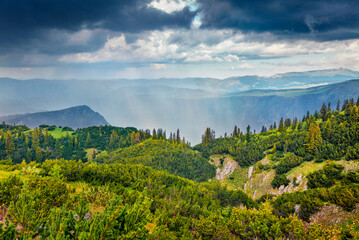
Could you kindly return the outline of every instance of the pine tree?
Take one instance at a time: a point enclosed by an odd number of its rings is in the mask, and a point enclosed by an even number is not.
[[[266,131],[264,124],[261,129],[261,133],[265,133]]]
[[[305,145],[307,147],[307,151],[311,153],[312,153],[316,150],[315,149],[319,147],[322,142],[322,138],[320,129],[318,123],[311,123],[308,130],[305,141],[306,142]]]
[[[59,140],[60,139],[56,139],[55,144],[55,148],[54,153],[56,157],[59,157],[61,154],[61,144]]]
[[[42,130],[42,129],[40,126],[37,130],[39,138],[39,143],[43,142],[44,140],[44,136]]]
[[[89,132],[87,135],[87,136],[85,144],[86,148],[90,148],[92,144],[92,142],[91,137]]]
[[[297,117],[295,117],[293,121],[292,128],[293,131],[296,129],[298,121]]]
[[[181,142],[180,131],[181,130],[177,129],[176,140],[177,138],[177,143],[180,144]]]
[[[291,126],[291,119],[289,118],[288,117],[285,121],[284,126],[285,124],[285,128],[287,128]]]
[[[204,135],[203,134],[202,140],[202,144],[207,144],[211,142],[212,140],[212,136],[211,129],[209,128],[207,128]]]
[[[330,119],[328,119],[325,123],[323,131],[323,135],[324,139],[328,139],[327,140],[330,138],[332,130],[332,124]]]
[[[25,145],[26,147],[30,147],[29,144],[30,140],[29,142],[29,138],[27,134],[25,136]]]
[[[78,141],[77,137],[75,137],[74,142],[74,147],[75,149],[79,149],[80,147],[80,145]]]
[[[44,143],[46,146],[49,145],[50,139],[49,133],[47,127],[45,130],[44,141]]]
[[[158,139],[163,139],[163,131],[160,127],[157,131],[157,135]]]
[[[355,105],[356,106],[352,107],[350,115],[350,121],[352,122],[356,122],[358,119],[359,115],[358,111],[358,107]]]
[[[135,134],[136,136],[135,132],[131,132],[130,139],[131,146],[135,145],[136,143],[136,138]],[[154,138],[154,136],[151,137],[154,139],[157,139],[156,133],[154,130],[154,134],[156,138]]]
[[[36,148],[36,152],[35,159],[37,163],[42,163],[43,161],[43,157],[41,148],[39,146]]]
[[[354,100],[352,97],[349,101],[349,106],[352,107],[355,105]]]
[[[38,134],[35,128],[32,132],[32,148],[35,149],[38,147],[40,142]]]
[[[157,134],[155,129],[153,129],[152,135],[152,139],[156,140],[157,138]]]
[[[113,129],[111,136],[110,135],[109,148],[112,149],[116,149],[114,148],[118,147],[119,137],[116,131],[114,130]]]
[[[51,153],[50,152],[49,147],[46,147],[45,156],[44,155],[45,159],[49,159],[51,157]]]
[[[323,104],[320,111],[320,115],[323,121],[325,121],[326,114],[327,112],[327,108],[324,102]]]
[[[5,138],[5,147],[6,153],[10,153],[14,151],[15,151],[15,145],[13,139],[13,138],[10,131],[7,131]]]
[[[343,103],[341,111],[344,111],[347,107],[348,103],[349,105],[349,100],[346,99],[345,101],[344,99],[344,103]]]
[[[251,133],[250,130],[251,129],[250,125],[247,126],[246,141],[249,142],[250,142]]]
[[[279,131],[282,132],[284,131],[284,123],[283,116],[280,120],[280,122],[278,128]]]
[[[234,137],[238,137],[238,130],[236,125],[235,125],[232,136]]]
[[[33,158],[31,150],[28,148],[27,147],[26,158],[27,163],[31,162],[32,160],[33,162]]]

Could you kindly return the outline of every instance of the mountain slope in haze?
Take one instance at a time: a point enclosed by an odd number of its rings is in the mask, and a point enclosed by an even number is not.
[[[65,108],[68,106],[87,105],[99,112],[112,124],[118,126],[132,126],[142,129],[164,128],[169,132],[174,132],[179,128],[183,136],[193,144],[200,142],[200,137],[207,126],[215,130],[217,136],[232,132],[234,124],[245,130],[249,123],[252,129],[260,130],[263,125],[268,126],[282,117],[291,118],[303,116],[308,110],[312,113],[321,107],[323,103],[331,102],[332,108],[335,108],[337,101],[349,98],[357,98],[359,94],[359,81],[336,82],[351,79],[358,79],[359,73],[343,69],[338,70],[314,71],[310,72],[281,74],[265,80],[257,76],[250,76],[233,79],[202,79],[198,78],[178,79],[101,80],[88,80],[54,81],[36,79],[23,81],[11,79],[0,79],[0,115],[9,115],[13,114]],[[312,85],[327,85],[309,88],[302,87]],[[270,89],[280,87],[289,89]],[[299,89],[290,89],[295,86]]]
[[[22,114],[6,116],[0,117],[0,121],[4,121],[8,124],[25,125],[31,128],[37,127],[40,125],[48,125],[65,126],[70,127],[74,129],[83,128],[91,126],[104,126],[109,124],[102,115],[98,113],[93,111],[89,106],[83,105],[55,111],[49,111],[43,112]]]

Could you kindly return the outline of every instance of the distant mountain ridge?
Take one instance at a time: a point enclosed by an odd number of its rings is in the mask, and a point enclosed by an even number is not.
[[[21,125],[25,125],[31,128],[37,127],[40,125],[48,125],[65,126],[70,127],[74,129],[83,128],[92,126],[109,125],[109,124],[102,115],[94,111],[89,107],[85,105],[82,105],[54,111],[48,111],[42,112],[21,114],[5,116],[0,117],[0,121],[9,124]]]
[[[274,77],[265,77],[251,76],[226,79],[202,78],[169,79],[105,80],[43,80],[39,79],[27,80],[17,80],[6,78],[0,78],[0,115],[9,115],[55,109],[63,109],[69,106],[87,105],[99,112],[112,124],[116,126],[130,126],[142,129],[164,128],[169,132],[174,132],[180,129],[183,136],[193,144],[200,142],[200,137],[206,128],[210,127],[216,131],[217,136],[232,132],[235,124],[244,130],[250,123],[252,129],[260,130],[263,125],[269,125],[283,117],[287,118],[302,117],[308,110],[312,113],[321,107],[323,102],[327,103],[331,102],[332,108],[336,107],[337,101],[352,98],[357,99],[359,95],[359,81],[350,79],[359,79],[359,72],[343,69],[328,70],[281,74]]]

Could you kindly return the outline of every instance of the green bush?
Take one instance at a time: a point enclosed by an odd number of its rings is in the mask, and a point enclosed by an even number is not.
[[[323,169],[321,169],[307,175],[308,181],[307,186],[310,188],[326,187],[330,187],[334,185],[336,180],[339,180],[343,178],[343,176],[341,173],[344,168],[343,166],[333,163],[329,163],[324,166]]]
[[[286,186],[290,183],[290,180],[285,177],[285,175],[277,175],[277,173],[271,183],[271,186],[274,188],[278,188],[283,185]]]

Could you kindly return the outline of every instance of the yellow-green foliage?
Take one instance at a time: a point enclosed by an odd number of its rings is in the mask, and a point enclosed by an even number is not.
[[[291,216],[287,218],[281,218],[273,215],[268,202],[265,202],[259,210],[243,208],[243,209],[234,208],[231,217],[229,221],[229,226],[230,230],[239,236],[241,236],[245,239],[301,239],[304,234],[304,225],[298,218]]]
[[[138,165],[127,165],[117,164],[101,165],[69,161],[55,160],[36,165],[40,170],[40,176],[27,175],[28,179],[24,181],[16,177],[11,177],[0,182],[0,204],[9,210],[3,215],[5,222],[0,229],[0,238],[11,239],[149,239],[286,239],[325,239],[330,236],[330,239],[340,239],[346,236],[354,236],[358,221],[354,215],[343,224],[330,228],[315,224],[307,228],[296,216],[280,217],[273,214],[269,201],[259,206],[240,191],[230,191],[216,182],[198,183]],[[334,188],[332,192],[319,191],[323,198],[336,193],[346,193]],[[58,178],[58,172],[64,177]]]
[[[200,153],[197,153],[184,144],[179,144],[166,140],[155,140],[150,139],[130,147],[118,150],[108,154],[106,153],[100,155],[96,158],[96,162],[133,164],[140,164],[151,167],[158,170],[164,170],[176,175],[190,179],[200,181],[205,181],[215,176],[215,167],[208,163],[208,160],[203,157]]]
[[[71,134],[74,132],[72,131],[65,131],[61,128],[55,128],[54,130],[50,131],[48,131],[50,135],[57,139],[58,138],[64,137],[68,134],[72,135]]]

